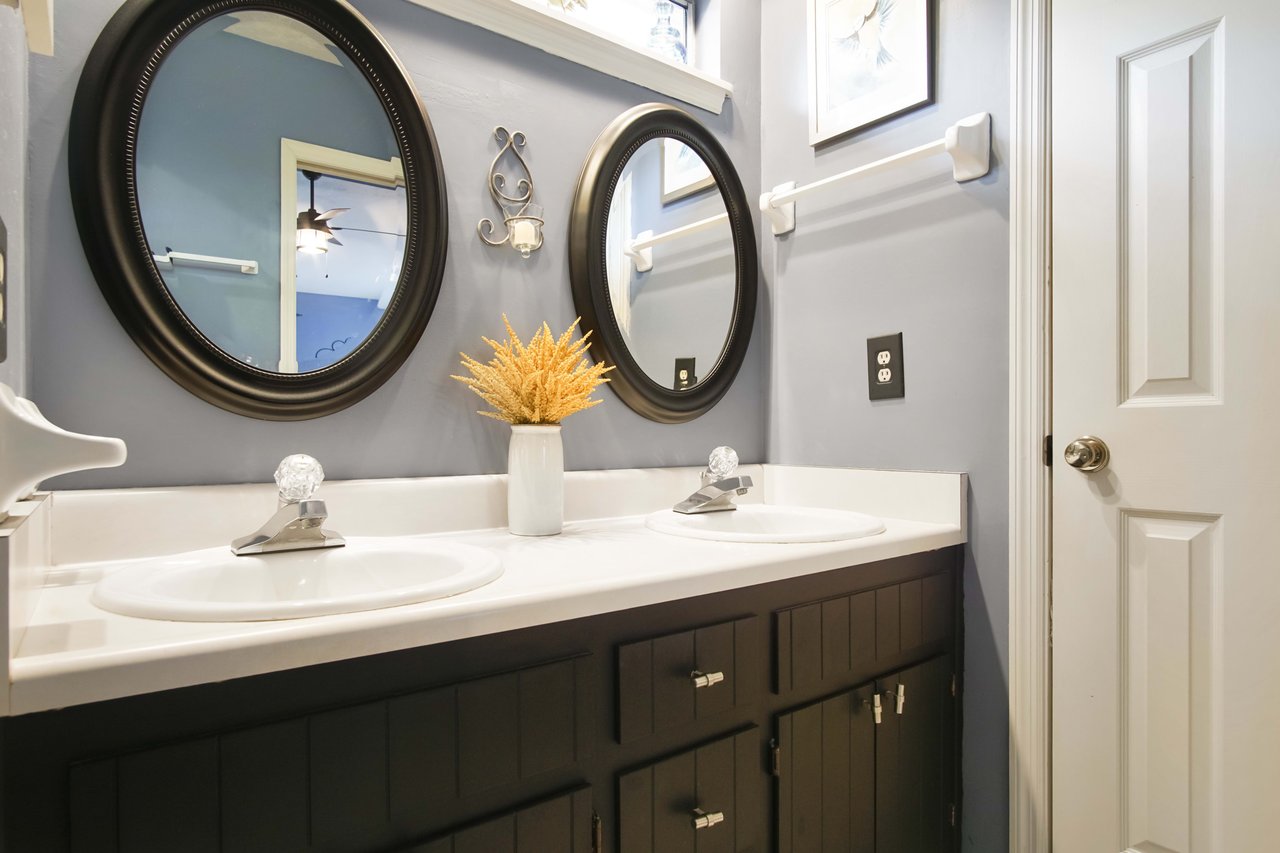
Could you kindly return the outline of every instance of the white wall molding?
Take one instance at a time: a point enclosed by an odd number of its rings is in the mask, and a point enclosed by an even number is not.
[[[1051,0],[1011,0],[1013,54],[1010,279],[1010,472],[1009,517],[1010,623],[1009,627],[1010,849],[1023,853],[1049,853],[1051,844],[1051,503],[1051,469],[1044,464],[1043,441],[1050,428],[1050,208],[1051,174],[1050,100]]]
[[[696,68],[680,65],[616,38],[606,32],[547,6],[544,0],[407,0],[412,3],[483,28],[614,77],[634,83],[717,114],[722,111],[724,100],[732,95],[733,85]]]

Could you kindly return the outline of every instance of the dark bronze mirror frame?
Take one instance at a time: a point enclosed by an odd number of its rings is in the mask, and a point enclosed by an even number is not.
[[[396,372],[418,342],[435,306],[444,270],[448,230],[446,193],[439,151],[428,117],[409,76],[384,41],[359,12],[342,0],[128,0],[108,23],[89,56],[76,93],[70,125],[69,174],[75,216],[86,256],[104,297],[130,337],[157,366],[191,393],[237,414],[269,420],[303,420],[338,412],[372,393]],[[298,374],[273,373],[237,361],[210,342],[176,305],[152,259],[139,208],[135,177],[136,146],[143,106],[158,67],[187,33],[213,17],[238,10],[266,11],[292,17],[320,31],[358,66],[382,104],[398,146],[404,170],[408,220],[400,283],[379,324],[363,343],[344,359],[318,371]]]
[[[569,263],[574,304],[586,330],[592,330],[591,354],[617,367],[610,375],[610,386],[629,407],[650,420],[671,424],[690,421],[709,411],[729,390],[745,358],[755,319],[758,279],[758,263],[751,209],[738,176],[727,153],[711,133],[687,112],[665,104],[643,104],[620,115],[597,139],[584,164],[576,189],[569,236]],[[615,189],[628,160],[645,142],[662,137],[677,139],[697,152],[709,168],[725,202],[734,241],[736,276],[735,301],[728,336],[719,361],[693,389],[682,391],[667,389],[650,379],[630,354],[611,307],[606,272],[607,216]]]

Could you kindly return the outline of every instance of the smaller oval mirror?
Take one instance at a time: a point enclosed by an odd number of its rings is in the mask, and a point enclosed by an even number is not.
[[[618,367],[610,385],[631,408],[652,419],[670,423],[686,421],[705,413],[726,393],[742,363],[754,318],[756,278],[755,246],[745,195],[725,152],[710,133],[682,110],[655,104],[637,108],[621,116],[597,141],[580,178],[571,234],[570,261],[575,303],[586,327],[594,331],[592,354]]]

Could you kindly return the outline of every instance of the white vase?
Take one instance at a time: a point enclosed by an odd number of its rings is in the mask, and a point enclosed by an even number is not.
[[[513,425],[509,449],[508,482],[508,523],[511,534],[528,536],[541,536],[559,534],[563,526],[563,495],[564,473],[563,450],[560,425]]]

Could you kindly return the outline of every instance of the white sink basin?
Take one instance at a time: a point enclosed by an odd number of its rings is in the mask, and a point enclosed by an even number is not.
[[[740,505],[736,510],[687,515],[668,510],[656,512],[646,517],[646,526],[661,533],[698,539],[750,543],[805,543],[838,541],[861,538],[881,533],[886,529],[880,519],[859,513],[817,508],[763,505]]]
[[[500,577],[504,569],[497,555],[473,546],[427,539],[389,539],[349,537],[345,547],[235,557],[227,546],[150,559],[113,572],[96,585],[91,599],[96,606],[123,615],[163,620],[204,622],[280,620],[376,609],[437,599],[476,589]]]

